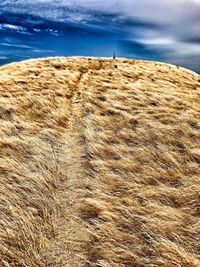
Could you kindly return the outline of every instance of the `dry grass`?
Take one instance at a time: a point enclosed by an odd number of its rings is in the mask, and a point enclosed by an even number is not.
[[[200,75],[175,66],[157,63],[122,59],[68,58],[50,58],[38,60],[32,60],[0,67],[0,92],[0,177],[1,181],[0,196],[0,266],[39,267],[49,266],[92,267],[112,267],[173,266],[194,267],[200,266]]]

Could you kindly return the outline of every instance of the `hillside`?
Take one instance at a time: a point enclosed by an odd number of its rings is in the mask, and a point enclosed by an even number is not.
[[[162,63],[121,59],[114,59],[70,57],[72,58],[52,58],[29,60],[0,67],[0,228],[0,266],[7,267],[79,267],[120,267],[167,266],[200,267],[200,261],[200,75],[179,67]]]

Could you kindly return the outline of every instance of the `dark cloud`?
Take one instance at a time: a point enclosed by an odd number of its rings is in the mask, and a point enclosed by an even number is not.
[[[162,48],[158,47],[148,46],[137,41],[138,40],[132,41],[128,40],[124,40],[120,42],[121,50],[124,53],[126,53],[128,58],[134,58],[148,60],[152,60],[157,61],[155,60],[167,61],[168,56],[166,55],[171,52],[170,51],[169,49],[165,48],[165,53],[162,52],[164,52]]]
[[[198,44],[200,45],[200,36],[193,36],[191,37],[186,37],[181,39],[181,41],[183,41],[187,43]]]

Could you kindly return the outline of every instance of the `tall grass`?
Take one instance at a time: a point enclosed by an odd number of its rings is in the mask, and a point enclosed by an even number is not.
[[[200,199],[199,195],[200,181],[200,76],[190,71],[163,63],[120,59],[80,58],[52,58],[26,61],[1,67],[0,92],[0,118],[1,122],[0,143],[0,262],[1,266],[39,266],[106,267],[179,266],[200,267]]]

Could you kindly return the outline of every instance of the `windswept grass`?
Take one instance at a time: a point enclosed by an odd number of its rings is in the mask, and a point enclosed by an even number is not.
[[[21,63],[8,65],[0,68],[0,117],[1,123],[0,138],[0,265],[5,266],[31,266],[118,267],[167,266],[200,267],[200,104],[200,76],[192,72],[172,65],[150,62],[120,59],[70,58],[49,58],[38,60],[29,60]]]

